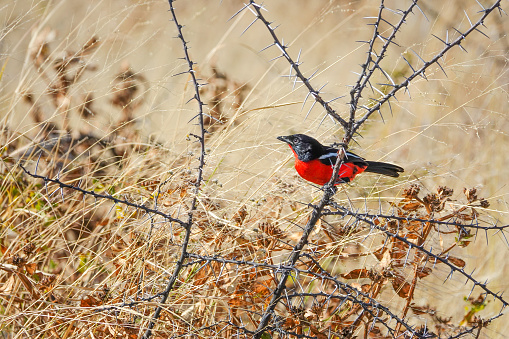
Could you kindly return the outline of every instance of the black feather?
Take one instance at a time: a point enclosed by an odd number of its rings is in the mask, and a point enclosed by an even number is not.
[[[371,161],[367,161],[368,166],[365,170],[365,172],[368,172],[380,174],[393,177],[399,177],[399,173],[404,171],[405,170],[401,167],[393,164],[388,163]]]

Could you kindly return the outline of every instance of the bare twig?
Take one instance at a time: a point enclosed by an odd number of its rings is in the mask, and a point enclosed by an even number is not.
[[[196,136],[201,146],[199,159],[198,172],[194,190],[194,196],[188,214],[188,219],[185,225],[186,230],[182,245],[180,256],[173,270],[173,273],[168,282],[166,288],[163,292],[160,302],[161,304],[165,303],[183,267],[185,261],[188,256],[187,249],[193,224],[193,215],[197,207],[198,197],[203,178],[203,169],[205,165],[205,136],[206,132],[204,124],[204,115],[203,108],[204,104],[201,99],[200,94],[200,86],[194,68],[195,63],[190,59],[188,46],[182,31],[183,26],[179,24],[177,18],[174,6],[174,0],[169,0],[170,9],[173,21],[175,23],[178,33],[177,38],[181,40],[186,61],[189,67],[186,73],[190,74],[195,91],[194,98],[198,105],[198,122],[200,129],[200,135]],[[151,335],[155,322],[159,317],[162,310],[162,306],[158,306],[155,311],[151,320],[143,337],[144,339],[148,339]]]

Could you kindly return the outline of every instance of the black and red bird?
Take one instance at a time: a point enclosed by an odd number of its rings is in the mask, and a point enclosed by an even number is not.
[[[338,150],[332,147],[325,146],[312,137],[302,134],[296,134],[287,136],[279,136],[277,139],[287,143],[293,151],[295,158],[295,168],[301,177],[309,181],[319,185],[323,185],[329,182],[333,172],[333,168],[337,158]],[[393,177],[399,177],[399,173],[405,171],[402,167],[392,164],[382,162],[368,161],[361,157],[351,152],[347,152],[339,171],[335,185],[347,183],[353,180],[355,176],[363,172],[370,172]]]

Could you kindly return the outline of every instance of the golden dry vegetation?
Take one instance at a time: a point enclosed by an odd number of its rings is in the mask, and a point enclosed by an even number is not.
[[[166,1],[102,0],[84,1],[62,0],[54,1],[1,1],[0,105],[2,132],[0,259],[0,330],[4,338],[136,338],[143,334],[178,260],[185,231],[178,223],[165,221],[161,216],[28,176],[19,165],[31,172],[101,195],[107,195],[184,219],[193,200],[200,148],[193,134],[199,134],[192,82],[188,74],[173,76],[186,70],[182,47]],[[324,192],[296,176],[291,151],[274,138],[279,135],[307,133],[328,144],[341,140],[343,131],[311,100],[304,101],[308,90],[284,76],[290,72],[288,64],[274,47],[259,52],[273,42],[264,26],[257,22],[243,34],[254,18],[248,10],[229,20],[244,4],[238,1],[187,1],[174,4],[199,78],[206,85],[199,90],[206,107],[206,163],[185,264],[155,326],[154,338],[186,335],[207,338],[234,337],[241,326],[253,331],[275,287],[277,266],[286,261],[311,213],[308,203],[317,203]],[[460,48],[453,48],[441,61],[442,70],[436,65],[387,105],[367,122],[349,147],[366,158],[397,163],[405,168],[404,176],[395,179],[366,174],[341,187],[333,199],[337,205],[366,213],[469,222],[478,219],[484,226],[509,224],[509,167],[505,147],[509,146],[508,91],[509,23],[505,14],[492,13],[481,32],[471,34]],[[365,292],[414,326],[428,322],[431,330],[446,337],[459,332],[462,327],[499,314],[502,305],[491,297],[483,301],[479,287],[471,294],[472,283],[440,263],[418,270],[427,259],[401,239],[389,238],[390,250],[382,248],[385,236],[370,229],[360,229],[349,218],[330,215],[321,220],[311,235],[309,250],[327,271],[354,288]],[[278,25],[277,34],[290,46],[287,52],[300,59],[307,76],[317,71],[312,81],[330,99],[347,94],[332,104],[341,115],[348,111],[348,93],[365,58],[366,45],[356,41],[370,39],[369,18],[377,15],[379,1],[277,1],[266,2],[266,15]],[[506,290],[508,242],[503,231],[482,231],[460,234],[458,228],[427,227],[423,234],[421,223],[401,221],[398,226],[381,217],[377,222],[397,233],[402,228],[415,243],[436,250],[484,284],[494,293]],[[416,10],[404,26],[382,67],[399,81],[413,72],[400,54],[416,66],[432,58],[444,45],[431,34],[444,38],[456,28],[466,30],[480,8],[476,1],[423,1],[420,6],[426,17]],[[303,298],[300,309],[281,310],[283,328],[321,338],[331,329],[340,334],[358,309],[354,303],[338,311],[339,300],[318,308],[320,298]],[[311,293],[333,293],[334,285],[305,275],[288,283],[288,287]],[[481,332],[481,337],[502,338],[509,328],[503,315]],[[298,268],[318,272],[311,259],[298,264]],[[368,334],[369,319],[351,335]],[[379,325],[370,336],[382,339],[384,327]],[[391,1],[386,6],[405,7],[406,1]],[[260,267],[235,262],[260,262]]]

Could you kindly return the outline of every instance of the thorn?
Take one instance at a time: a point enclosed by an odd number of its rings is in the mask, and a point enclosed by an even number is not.
[[[466,11],[465,9],[464,12],[466,16],[468,21],[469,21],[470,27],[474,26],[473,25],[469,17],[468,16],[467,12]]]
[[[292,91],[296,89],[295,88],[297,81],[299,81],[298,77],[296,76],[295,76],[292,87]],[[301,110],[302,112],[302,107]]]
[[[382,68],[378,66],[378,68],[387,79],[391,82],[393,86],[397,86],[396,85],[394,81],[387,72],[385,72]]]
[[[377,92],[382,96],[386,95],[381,91],[375,87],[371,86],[372,89]]]
[[[332,99],[326,102],[326,103],[330,103],[339,99],[345,97],[345,95],[341,96],[340,96]]]
[[[37,175],[38,167],[40,159],[42,155],[42,151],[41,151],[38,158],[36,163],[35,172],[34,174]]]
[[[307,81],[311,80],[314,75],[320,70],[318,69],[314,71],[311,75],[312,76],[307,77],[306,81],[307,79]]]
[[[450,277],[452,280],[452,276],[454,271],[451,269],[449,273],[444,282],[445,283]]]
[[[328,115],[329,114],[325,114],[321,120],[318,126],[318,127],[322,127],[321,126],[323,122],[326,118]]]
[[[421,58],[419,54],[412,49],[409,49],[425,64],[426,64],[425,60],[422,58]]]
[[[305,98],[305,99],[301,108],[301,112],[302,110],[303,109],[305,104],[307,101],[307,100],[311,94],[311,92],[308,92],[308,93]]]
[[[276,60],[284,56],[282,55],[280,55],[276,57],[269,60],[269,62],[275,61]]]
[[[487,38],[490,39],[488,35],[487,35],[483,32],[476,28],[475,29],[476,31],[480,33]]]
[[[306,115],[305,119],[308,117],[311,111],[314,107],[314,105],[318,102],[315,100],[308,111],[308,113]]]
[[[394,31],[396,28],[392,23],[387,20],[383,18],[380,18],[380,20],[391,26],[393,29]]]
[[[436,62],[437,64],[440,68],[446,77],[448,77],[446,73],[438,61]]]
[[[259,9],[267,11],[263,6],[264,5],[255,4],[257,3],[252,2],[251,4],[255,7],[259,8]]]
[[[408,261],[409,253],[410,255],[411,246],[408,247],[410,248],[408,248],[404,263],[404,266],[405,268]]]
[[[509,242],[505,235],[505,234],[502,230],[502,236],[503,236],[505,240],[509,247]]]
[[[386,38],[379,34],[377,34],[377,38],[378,36],[382,41],[386,41],[386,42],[395,44],[396,46],[401,47],[401,46],[392,40],[390,40]]]
[[[228,22],[240,13],[250,6],[249,2],[248,4],[245,4],[244,7],[239,10],[228,19],[227,22]]]
[[[280,50],[283,54],[287,54],[286,51],[286,50],[288,47],[289,46],[285,46],[284,41],[284,39],[282,39],[280,44],[276,44],[276,45]]]
[[[476,0],[476,1],[483,10],[485,13],[486,9],[481,3],[480,4],[478,0]]]
[[[317,94],[321,93],[321,90],[328,85],[328,82],[325,83],[325,84],[316,91],[316,95]]]
[[[252,9],[249,7],[246,8],[252,13],[252,14],[258,18],[259,18],[258,14]]]
[[[408,93],[410,99],[412,99],[411,94],[408,88],[408,86],[405,86],[405,91],[404,92]]]
[[[415,70],[406,58],[402,55],[402,57],[404,60],[412,70],[415,74]]]
[[[172,77],[178,76],[184,74],[191,72],[189,71],[191,70],[186,70],[188,71],[185,71],[172,75]]]
[[[240,36],[244,36],[243,35],[258,19],[259,18],[255,18],[243,31],[240,35]]]
[[[467,297],[467,299],[470,298],[471,295],[475,287],[475,283],[472,288]]]
[[[275,45],[275,43],[273,43],[269,45],[260,50],[258,53],[260,53],[271,47]]]
[[[187,104],[193,100],[197,100],[196,93],[192,98],[188,100],[185,104]],[[194,119],[195,118],[191,119],[190,121]],[[199,116],[199,115],[200,114],[196,115]]]
[[[403,15],[403,11],[399,10],[394,10],[387,7],[384,8],[389,11],[394,13],[395,14],[402,16]]]
[[[417,9],[418,9],[428,22],[430,22],[428,18],[418,5],[416,4]]]
[[[382,123],[385,124],[385,122],[382,114],[379,108],[378,110],[379,114],[382,120]]]
[[[48,197],[52,197],[55,193],[59,191],[58,187],[57,189],[48,195]]]
[[[200,113],[197,114],[190,119],[187,123],[189,123],[195,119],[200,116]]]
[[[448,43],[440,38],[434,34],[431,34],[432,36],[439,40],[447,46],[449,46],[449,43]]]
[[[302,47],[299,51],[298,55],[297,56],[296,63],[298,64],[300,60],[302,49]]]

